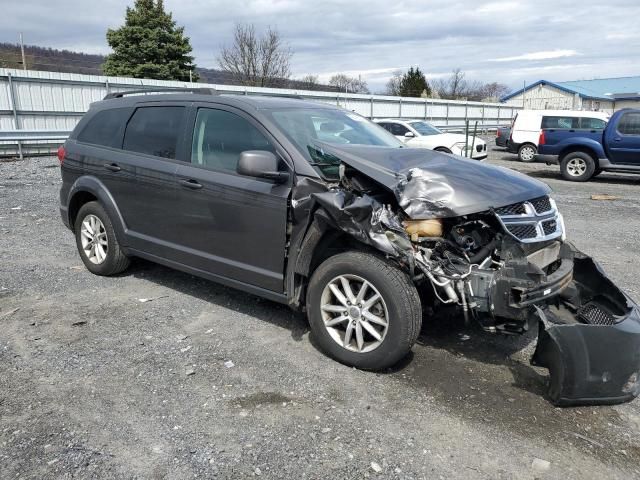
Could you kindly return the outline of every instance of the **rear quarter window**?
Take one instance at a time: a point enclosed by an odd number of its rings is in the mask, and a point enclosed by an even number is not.
[[[131,108],[117,108],[97,112],[88,122],[80,132],[77,137],[77,141],[84,143],[115,148],[120,148],[122,143],[122,134],[132,110]]]
[[[142,107],[137,108],[127,125],[124,137],[123,149],[129,151],[175,160],[178,140],[183,132],[185,117],[185,107],[177,106]]]
[[[619,123],[617,129],[621,134],[627,135],[640,136],[640,113],[625,113]]]

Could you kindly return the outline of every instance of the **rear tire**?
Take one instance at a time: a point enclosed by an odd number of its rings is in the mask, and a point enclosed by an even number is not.
[[[312,335],[317,344],[327,355],[344,364],[366,370],[379,370],[393,366],[408,353],[414,344],[420,331],[422,319],[421,302],[415,286],[407,274],[394,265],[372,254],[353,251],[332,256],[321,264],[312,275],[307,292],[307,309]],[[365,293],[360,292],[366,282]]]
[[[537,147],[532,144],[524,144],[519,147],[518,152],[518,157],[520,161],[526,163],[530,163],[535,161],[535,157],[537,153]]]
[[[564,179],[571,181],[584,182],[590,179],[594,174],[596,170],[596,162],[589,154],[582,152],[573,152],[566,155],[562,160],[560,164],[560,170]]]
[[[120,273],[128,268],[130,260],[122,251],[115,234],[110,218],[100,203],[93,201],[85,204],[81,207],[77,215],[74,227],[76,238],[76,243],[81,259],[88,270],[97,275],[108,276]]]

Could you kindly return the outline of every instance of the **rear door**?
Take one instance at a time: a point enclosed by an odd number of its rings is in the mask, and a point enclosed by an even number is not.
[[[180,232],[181,240],[180,262],[192,267],[244,283],[280,293],[284,290],[284,262],[287,233],[287,207],[291,184],[278,184],[270,180],[247,177],[237,174],[236,169],[241,152],[249,150],[267,150],[279,156],[282,170],[291,170],[285,161],[286,153],[256,120],[235,108],[223,106],[213,106],[196,106],[190,123],[193,127],[190,163],[179,166],[177,174],[178,208],[180,215],[175,221],[175,229]]]
[[[620,118],[617,124],[606,130],[606,141],[608,149],[609,160],[613,163],[617,164],[640,165],[640,112],[626,112]]]
[[[164,103],[160,104],[145,104],[136,108],[126,126],[122,146],[122,157],[113,160],[115,166],[134,170],[135,181],[131,188],[122,193],[118,203],[125,221],[128,246],[162,257],[169,258],[174,257],[176,248],[174,244],[180,237],[172,227],[175,221],[177,198],[175,175],[181,159],[180,152],[184,155],[184,138],[186,114],[187,107],[182,103]]]

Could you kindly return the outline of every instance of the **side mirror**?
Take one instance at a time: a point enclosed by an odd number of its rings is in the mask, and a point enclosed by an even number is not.
[[[257,150],[249,150],[241,153],[236,170],[238,174],[253,177],[271,179],[278,183],[285,183],[289,178],[289,172],[278,172],[278,161],[276,157],[272,152]]]
[[[404,134],[405,139],[406,138],[414,138],[415,136],[415,134],[413,132],[409,131]]]

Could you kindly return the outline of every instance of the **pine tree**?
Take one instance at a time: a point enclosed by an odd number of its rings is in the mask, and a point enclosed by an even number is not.
[[[190,55],[192,48],[188,37],[184,36],[184,27],[177,27],[170,13],[165,12],[163,0],[136,0],[133,8],[127,7],[125,24],[117,29],[109,29],[106,36],[113,53],[108,55],[103,66],[103,72],[107,75],[166,80],[189,81],[189,72],[195,70],[194,58]],[[193,80],[197,82],[197,75],[193,72]]]
[[[417,66],[414,70],[413,66],[401,77],[399,84],[399,95],[407,97],[420,97],[425,91],[428,96],[431,94],[431,89],[422,71]]]

